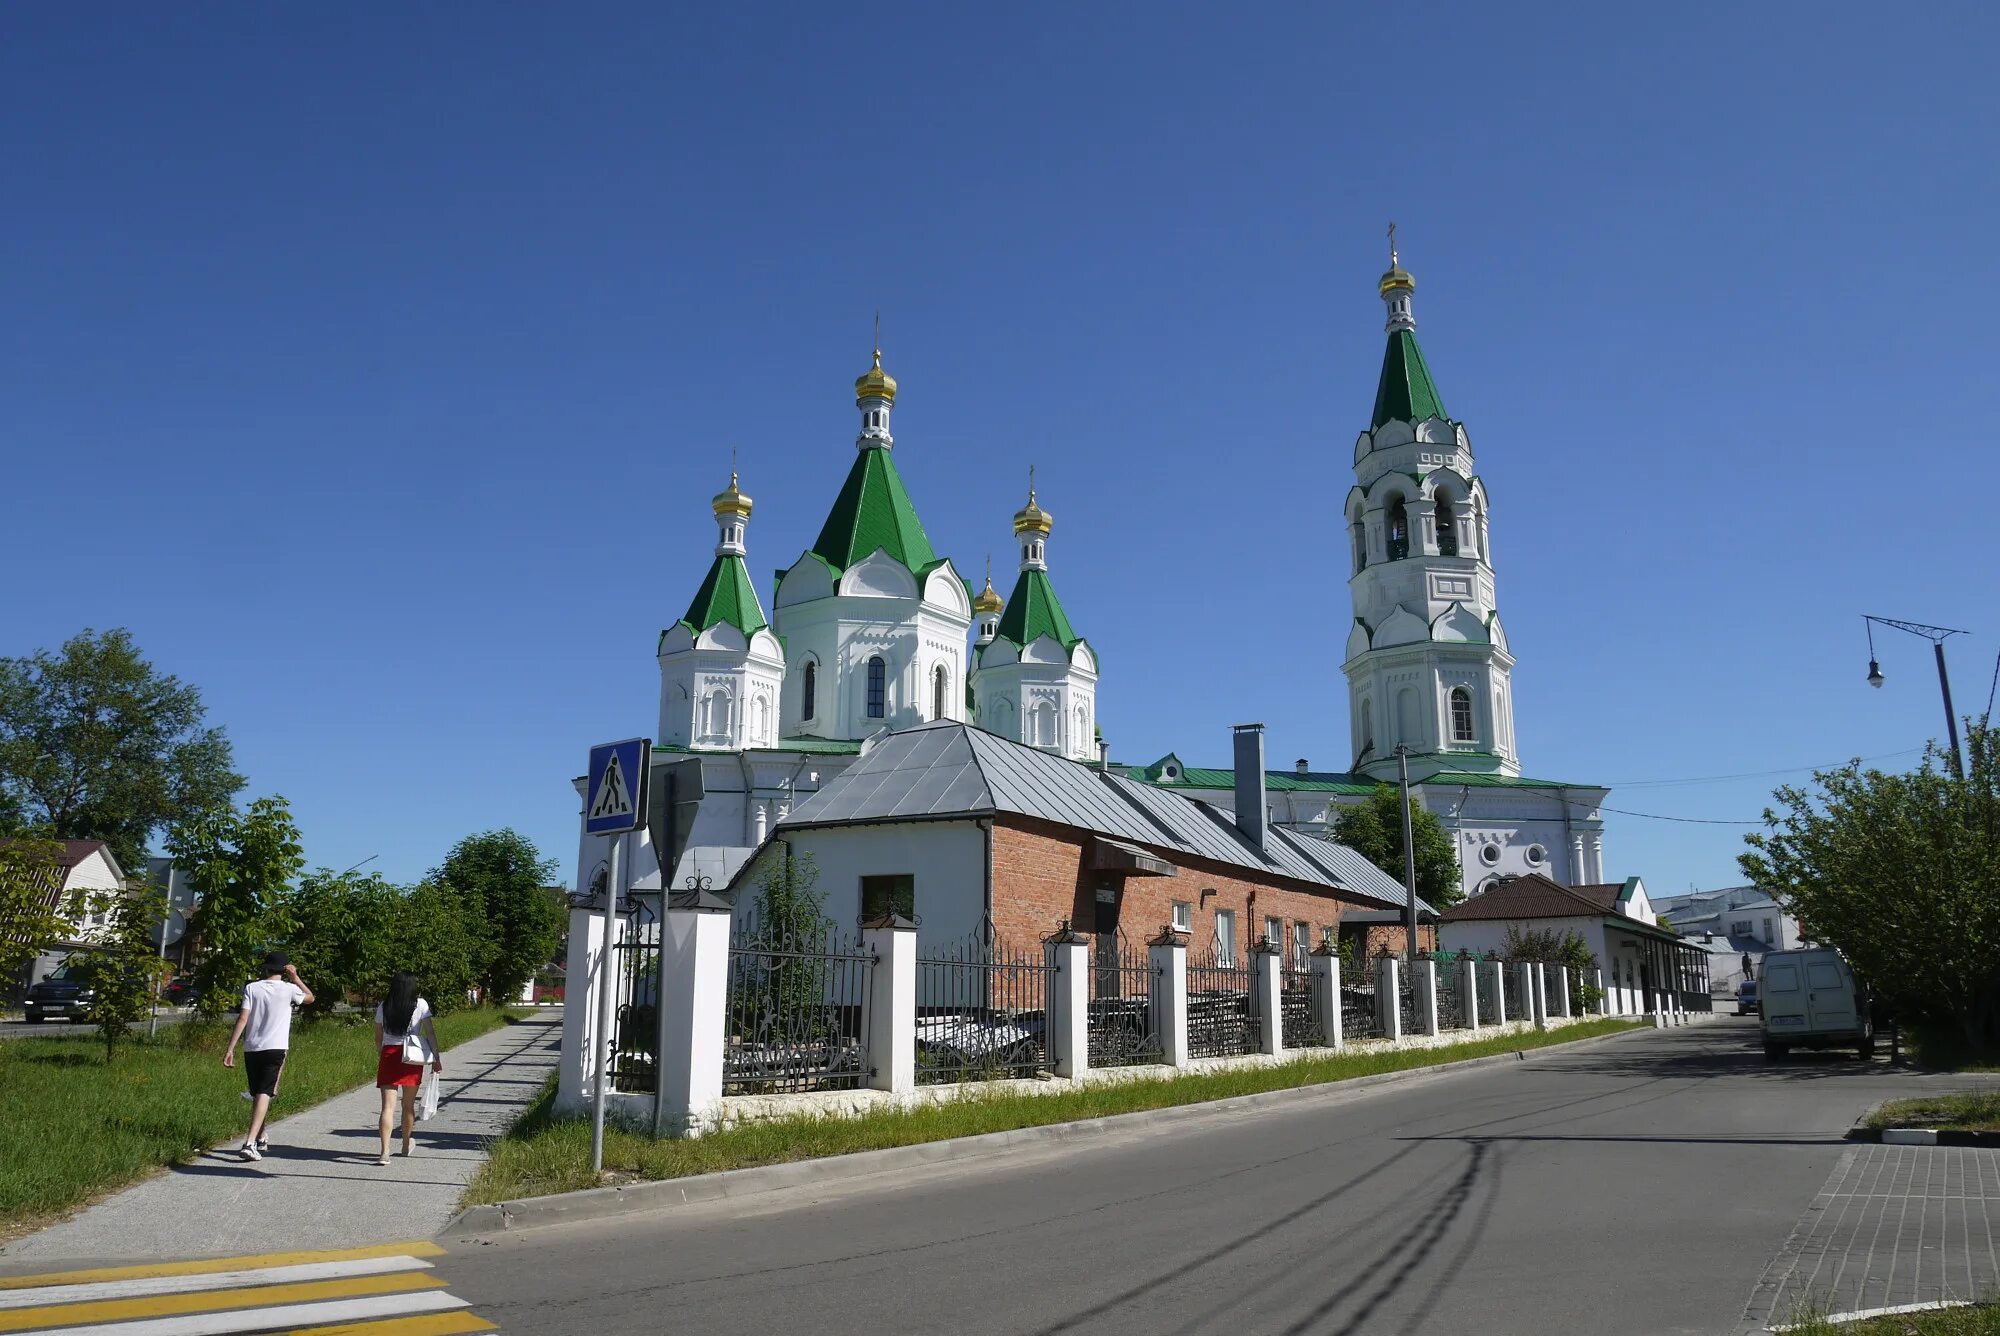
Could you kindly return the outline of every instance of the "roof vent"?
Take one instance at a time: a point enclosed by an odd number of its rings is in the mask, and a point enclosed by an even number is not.
[[[1311,772],[1308,758],[1298,758],[1295,763],[1295,769],[1296,773],[1303,776]]]
[[[1264,765],[1263,724],[1238,724],[1233,728],[1234,764],[1234,806],[1238,830],[1252,846],[1261,852],[1264,848],[1267,817],[1266,780]]]

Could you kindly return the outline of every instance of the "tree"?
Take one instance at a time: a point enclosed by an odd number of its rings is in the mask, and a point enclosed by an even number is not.
[[[190,928],[199,962],[195,971],[202,1014],[218,1015],[236,1008],[242,987],[251,980],[259,955],[285,935],[284,890],[304,865],[298,831],[285,799],[275,796],[256,800],[241,814],[230,808],[212,809],[170,831],[168,847],[198,897]]]
[[[466,1006],[469,992],[480,982],[480,936],[466,899],[451,889],[425,882],[396,898],[388,960],[389,971],[408,970],[416,975],[433,1009],[442,1015]]]
[[[553,858],[544,858],[530,840],[508,828],[467,836],[451,849],[441,866],[431,872],[428,880],[461,896],[479,933],[478,977],[487,1001],[504,1004],[516,998],[550,959],[560,940],[566,917],[565,903],[547,888],[557,866]]]
[[[1966,778],[1959,779],[1934,741],[1917,770],[1900,775],[1862,768],[1860,761],[1813,775],[1813,788],[1779,787],[1764,814],[1765,831],[1745,836],[1751,849],[1738,859],[1743,872],[1796,916],[1805,937],[1838,948],[1878,998],[1907,1018],[1954,1026],[1968,1045],[1987,1048],[2000,1040],[2000,743],[1984,718],[1966,721]]]
[[[65,643],[58,654],[39,651],[25,658],[0,658],[0,814],[15,828],[31,828],[58,838],[102,839],[125,868],[139,868],[151,835],[171,823],[228,803],[245,781],[234,770],[231,746],[221,729],[206,726],[199,690],[157,670],[141,656],[128,631],[116,629],[100,634],[87,629]]]
[[[68,907],[61,903],[60,845],[54,841],[26,838],[0,840],[0,988],[12,983],[47,944],[64,936],[69,928]]]
[[[320,1016],[350,997],[375,998],[384,997],[389,976],[400,966],[396,961],[398,933],[406,891],[373,874],[363,876],[318,869],[282,896],[280,916],[287,929],[286,946],[301,975],[312,982],[316,999],[307,1011]]]
[[[87,1012],[105,1046],[107,1064],[114,1060],[116,1043],[125,1036],[131,1023],[146,1015],[169,968],[157,953],[161,906],[148,897],[122,893],[109,897],[110,928],[89,954],[89,971],[93,994]]]
[[[1401,885],[1405,876],[1401,805],[1397,786],[1380,785],[1360,805],[1339,807],[1334,820],[1333,838],[1355,850]],[[1439,911],[1459,902],[1464,897],[1454,841],[1435,815],[1417,803],[1413,795],[1410,806],[1416,858],[1418,896]]]
[[[1595,981],[1599,963],[1582,934],[1575,930],[1531,929],[1517,923],[1509,923],[1504,930],[1502,954],[1507,961],[1527,961],[1568,967],[1572,1002],[1578,1014],[1586,1014],[1604,994]]]

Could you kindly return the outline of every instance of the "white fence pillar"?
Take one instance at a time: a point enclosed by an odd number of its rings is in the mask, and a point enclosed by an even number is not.
[[[659,1052],[655,1128],[663,1135],[696,1135],[710,1124],[722,1098],[731,916],[729,904],[708,891],[678,892],[670,898],[661,933],[663,991],[659,1001]]]
[[[1601,968],[1596,968],[1593,973],[1595,985],[1600,995],[1597,1002],[1598,1014],[1602,1016],[1611,1014],[1609,994],[1605,989],[1603,972]]]
[[[1504,973],[1508,965],[1496,960],[1481,962],[1482,966],[1491,966],[1483,971],[1488,977],[1492,1002],[1491,1025],[1504,1026],[1510,1019],[1506,1004],[1504,984]]]
[[[1170,928],[1148,943],[1149,959],[1153,973],[1152,1004],[1155,1028],[1162,1048],[1162,1062],[1175,1068],[1188,1065],[1187,939]]]
[[[1538,982],[1533,964],[1526,962],[1517,962],[1510,965],[1515,972],[1522,1005],[1522,1014],[1514,1019],[1533,1025],[1540,1011],[1536,999],[1536,986]]]
[[[1309,958],[1313,999],[1326,1044],[1335,1051],[1344,1047],[1343,1019],[1341,1003],[1341,961],[1335,950],[1328,943],[1315,950]]]
[[[1058,1077],[1077,1079],[1088,1070],[1090,939],[1070,929],[1068,920],[1064,920],[1056,933],[1044,940],[1050,967],[1050,996],[1046,1006],[1047,1048],[1052,1071]]]
[[[1253,1010],[1257,1022],[1259,1053],[1279,1058],[1283,1055],[1282,978],[1282,949],[1276,941],[1260,940],[1250,951],[1250,982]]]
[[[892,912],[863,924],[862,945],[875,953],[876,960],[870,972],[866,1041],[870,1069],[869,1088],[905,1094],[915,1089],[917,973],[917,927],[912,921]]]
[[[1461,993],[1464,1024],[1467,1029],[1476,1032],[1482,1027],[1482,1015],[1479,994],[1478,961],[1468,957],[1457,962],[1453,967],[1459,971],[1459,986]]]
[[[594,1061],[598,1020],[597,989],[599,974],[599,949],[602,938],[602,916],[591,909],[570,909],[563,1024],[556,1107],[569,1114],[589,1108],[596,1071]]]
[[[1557,976],[1559,1011],[1560,1016],[1565,1019],[1573,1019],[1573,1005],[1571,995],[1571,968],[1565,965],[1557,966]]]
[[[1535,962],[1533,966],[1534,974],[1534,1012],[1536,1027],[1545,1031],[1548,1027],[1549,1016],[1548,995],[1548,967],[1542,962]]]
[[[1421,959],[1415,962],[1413,980],[1413,997],[1417,1032],[1429,1036],[1436,1036],[1439,1032],[1437,1000],[1437,965],[1433,959]]]
[[[1393,957],[1379,957],[1376,963],[1376,998],[1379,1027],[1385,1038],[1395,1042],[1403,1036],[1400,1002],[1400,962]]]

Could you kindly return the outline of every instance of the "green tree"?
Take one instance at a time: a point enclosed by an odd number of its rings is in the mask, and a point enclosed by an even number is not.
[[[1604,994],[1595,981],[1599,961],[1580,932],[1575,930],[1533,929],[1511,922],[1504,929],[1502,954],[1508,961],[1531,961],[1568,967],[1572,1002],[1577,1014],[1586,1014]]]
[[[1333,839],[1352,848],[1401,885],[1405,876],[1401,805],[1397,786],[1381,785],[1358,805],[1340,807],[1335,814]],[[1435,815],[1421,806],[1413,796],[1410,804],[1415,848],[1418,896],[1438,910],[1447,908],[1463,899],[1460,869],[1453,840]]]
[[[469,992],[481,982],[481,956],[478,926],[464,897],[451,889],[425,882],[396,897],[384,974],[403,969],[415,974],[432,1008],[442,1015],[466,1006]]]
[[[62,846],[54,841],[24,837],[0,840],[0,988],[17,981],[44,946],[66,935],[69,921],[67,907],[60,902],[61,873],[58,864]]]
[[[198,897],[191,926],[198,962],[195,973],[199,991],[199,1008],[204,1015],[218,1015],[235,1009],[243,986],[251,980],[259,955],[286,935],[285,890],[304,865],[298,831],[285,799],[274,796],[255,800],[243,813],[230,808],[211,809],[169,831],[168,847]]]
[[[1967,720],[1965,743],[1966,778],[1960,780],[1934,741],[1919,768],[1903,775],[1862,768],[1860,761],[1814,775],[1811,788],[1779,787],[1764,814],[1765,831],[1746,836],[1750,849],[1738,859],[1743,872],[1796,916],[1806,938],[1838,948],[1878,997],[1907,1018],[1955,1027],[1966,1044],[1980,1049],[2000,1043],[2000,750],[1988,719]]]
[[[385,994],[388,977],[397,969],[395,945],[406,892],[374,874],[363,876],[318,869],[282,895],[280,916],[287,929],[286,947],[302,977],[311,980],[316,999],[307,1012],[320,1016],[348,998],[379,998]]]
[[[119,894],[103,898],[97,908],[110,910],[109,928],[92,948],[88,960],[93,995],[86,1011],[104,1044],[107,1064],[114,1060],[116,1044],[127,1035],[130,1024],[147,1015],[169,968],[158,954],[159,904],[148,896]]]
[[[486,1000],[501,1005],[513,1001],[550,959],[560,940],[566,917],[564,902],[547,887],[556,869],[556,860],[543,857],[532,841],[508,828],[467,836],[451,849],[441,866],[431,872],[428,880],[461,896],[480,934],[479,977]]]
[[[102,839],[125,868],[138,868],[150,838],[165,826],[227,803],[245,782],[234,770],[231,746],[220,728],[207,727],[199,690],[157,670],[143,658],[128,631],[116,629],[100,634],[87,629],[65,643],[58,654],[42,650],[24,658],[0,658],[0,814],[12,828],[31,828],[58,838]]]

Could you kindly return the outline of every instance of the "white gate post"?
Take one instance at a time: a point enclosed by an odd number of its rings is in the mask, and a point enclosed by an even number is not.
[[[597,1019],[598,950],[602,937],[602,914],[587,908],[570,909],[563,1023],[556,1108],[564,1112],[587,1110],[595,1076],[594,1060]]]
[[[1509,1020],[1505,997],[1504,982],[1504,972],[1508,966],[1503,962],[1495,960],[1483,963],[1491,965],[1489,973],[1492,982],[1493,1008],[1493,1018],[1492,1023],[1496,1026],[1504,1026]]]
[[[1153,974],[1152,1006],[1155,1028],[1161,1043],[1163,1064],[1178,1067],[1188,1066],[1187,938],[1168,927],[1147,945]]]
[[[1566,965],[1558,966],[1558,976],[1560,1015],[1565,1019],[1573,1019],[1573,1005],[1571,995],[1571,969]]]
[[[663,988],[659,1003],[659,1050],[655,1126],[659,1132],[697,1135],[711,1123],[722,1098],[731,916],[729,903],[708,891],[683,891],[670,896],[661,934]]]
[[[1595,984],[1600,994],[1598,1001],[1598,1014],[1602,1016],[1610,1014],[1610,1006],[1609,993],[1605,990],[1603,970],[1599,967],[1594,970],[1594,978]]]
[[[1534,1024],[1539,1012],[1536,996],[1537,979],[1534,965],[1528,962],[1518,962],[1513,964],[1524,1009],[1524,1014],[1516,1019],[1529,1024]]]
[[[1400,962],[1394,957],[1382,956],[1376,962],[1376,998],[1379,1026],[1385,1038],[1392,1041],[1399,1040],[1403,1035],[1400,1008]]]
[[[1314,1004],[1318,1009],[1318,1017],[1327,1046],[1336,1050],[1344,1048],[1343,1021],[1340,996],[1341,974],[1341,959],[1329,941],[1324,943],[1309,956]]]
[[[1477,961],[1469,957],[1456,963],[1453,967],[1459,971],[1460,986],[1465,1025],[1470,1030],[1476,1032],[1483,1026],[1479,996]]]
[[[914,1091],[917,987],[917,928],[912,921],[892,912],[863,924],[862,942],[877,957],[870,973],[866,1044],[870,1068],[869,1087],[900,1094]]]
[[[1258,1023],[1258,1052],[1273,1057],[1282,1057],[1284,1050],[1282,1030],[1282,1009],[1281,946],[1268,939],[1260,939],[1250,950],[1252,1000]]]
[[[1076,1080],[1088,1070],[1090,939],[1072,930],[1066,918],[1045,942],[1050,971],[1049,986],[1051,994],[1046,1006],[1047,1048],[1052,1071],[1057,1076]]]
[[[1419,959],[1415,964],[1413,979],[1413,997],[1418,1031],[1427,1036],[1436,1036],[1439,1032],[1437,997],[1437,965],[1433,959]]]

